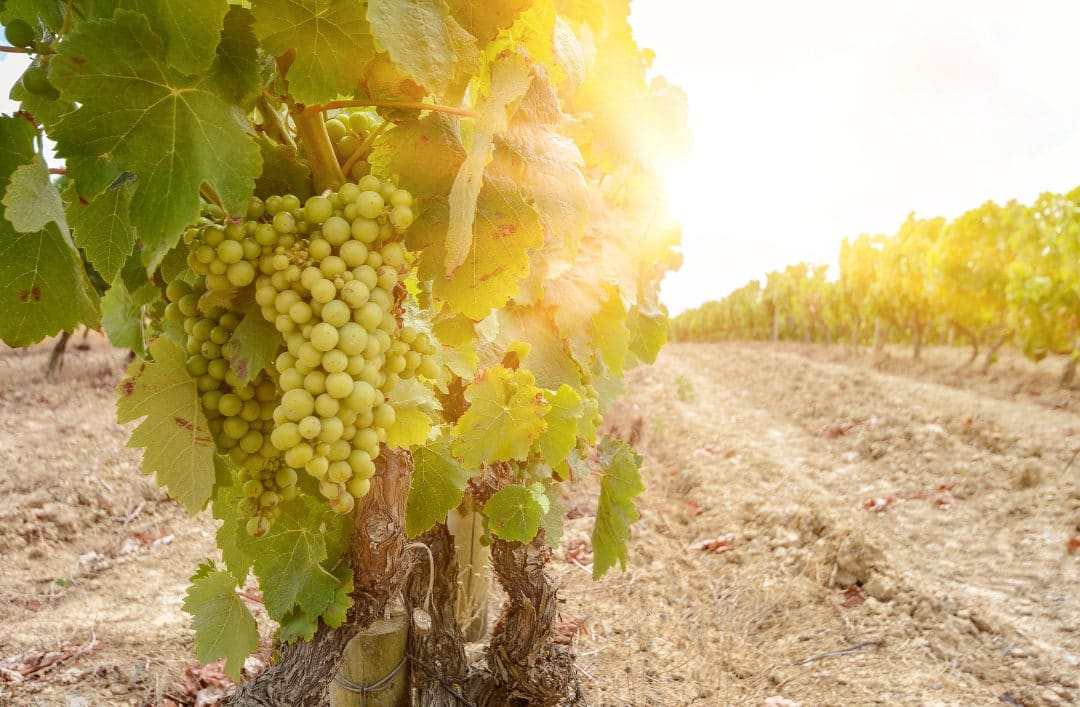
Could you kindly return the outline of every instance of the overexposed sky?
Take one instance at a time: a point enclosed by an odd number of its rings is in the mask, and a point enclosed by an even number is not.
[[[694,154],[671,173],[671,201],[683,225],[684,267],[665,281],[662,297],[673,313],[719,297],[768,271],[803,260],[834,264],[842,237],[867,232],[894,233],[907,214],[953,217],[989,199],[1032,201],[1041,191],[1066,191],[1080,185],[1080,48],[1080,3],[1071,0],[911,0],[901,3],[874,0],[756,1],[633,0],[631,19],[638,43],[656,51],[655,70],[688,91]]]
[[[691,157],[669,170],[672,206],[683,223],[684,267],[665,281],[662,297],[674,313],[718,297],[767,272],[801,260],[834,263],[841,238],[865,232],[893,233],[908,213],[952,217],[989,199],[1032,201],[1040,191],[1066,191],[1080,184],[1080,1],[1060,0],[909,0],[905,4],[872,0],[758,0],[754,2],[670,0],[633,0],[632,22],[638,43],[656,51],[655,70],[688,91],[694,147]],[[12,111],[6,92],[25,64],[23,56],[0,52],[0,112]]]

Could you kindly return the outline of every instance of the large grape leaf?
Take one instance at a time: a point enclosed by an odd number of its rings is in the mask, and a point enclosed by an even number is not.
[[[255,555],[254,568],[264,592],[264,602],[270,617],[280,621],[296,604],[310,618],[318,617],[334,599],[335,591],[341,582],[321,565],[328,557],[328,536],[340,533],[343,523],[342,517],[330,510],[326,503],[308,496],[303,496],[295,501],[284,505],[280,518],[254,548]]]
[[[533,0],[512,0],[501,2],[490,2],[490,0],[449,0],[449,8],[452,15],[465,30],[485,43],[495,38],[501,29],[509,28],[520,14],[533,3]]]
[[[43,165],[35,159],[33,144],[35,133],[33,125],[21,116],[0,116],[0,183],[8,192],[0,202],[0,339],[12,346],[27,346],[62,330],[72,331],[80,322],[95,325],[99,316],[97,298],[66,228],[58,225],[56,213],[46,216],[43,229],[23,234],[15,229],[2,205],[10,198],[9,178],[17,177],[12,186],[36,202],[36,194],[55,190],[42,170]],[[23,225],[42,221],[34,212],[27,212],[23,204],[11,200],[19,213],[16,219]]]
[[[444,521],[449,511],[461,503],[470,474],[450,452],[450,436],[445,434],[431,443],[416,446],[412,451],[413,471],[406,509],[406,535],[414,537],[427,530],[437,523]]]
[[[276,328],[262,317],[258,307],[251,301],[241,308],[244,313],[243,318],[230,337],[229,346],[229,366],[241,384],[246,383],[254,378],[275,359],[282,344],[282,337]]]
[[[434,280],[433,293],[448,304],[451,309],[478,321],[488,316],[493,309],[501,307],[518,292],[520,280],[530,273],[529,249],[541,247],[543,240],[542,226],[536,212],[511,185],[488,183],[482,191],[477,204],[474,237],[463,265],[449,278],[443,276],[441,269],[445,243],[437,241],[421,255],[421,277]],[[417,223],[438,221],[445,230],[445,210],[440,214],[437,204],[432,204]]]
[[[68,206],[67,213],[75,243],[84,250],[86,258],[107,282],[112,282],[131,253],[135,243],[136,235],[129,218],[129,208],[134,185],[129,181],[121,181],[97,195],[87,203],[77,198],[72,198]]]
[[[541,390],[534,385],[534,378],[529,371],[522,369],[512,371],[499,364],[481,372],[466,390],[464,395],[471,407],[460,417],[452,432],[455,438],[452,448],[454,455],[463,461],[466,468],[475,469],[484,464],[500,461],[526,460],[532,445],[545,428],[544,418],[548,405]]]
[[[127,446],[145,448],[142,465],[143,473],[155,473],[158,486],[166,486],[171,496],[182,503],[192,516],[205,506],[211,495],[215,481],[214,444],[201,407],[196,381],[187,373],[184,352],[172,341],[162,338],[149,344],[150,361],[131,363],[127,377],[118,384],[117,418],[121,424],[145,417],[132,432]]]
[[[192,616],[192,627],[195,632],[195,652],[201,662],[206,663],[225,657],[225,672],[239,683],[244,660],[258,647],[259,637],[257,622],[244,602],[236,592],[236,579],[226,571],[217,569],[211,564],[201,566],[193,577],[181,608]]]
[[[554,466],[564,461],[571,448],[575,446],[577,437],[578,419],[582,415],[583,408],[581,396],[569,385],[564,384],[556,391],[544,390],[544,397],[550,406],[544,417],[546,428],[537,441],[537,446],[543,459],[550,465]]]
[[[484,506],[483,512],[488,521],[488,527],[492,534],[507,540],[527,543],[536,536],[545,515],[550,509],[550,502],[545,494],[542,484],[535,483],[527,487],[516,484],[507,485],[494,494]]]
[[[200,0],[196,2],[171,2],[167,0],[122,0],[118,6],[140,12],[148,18],[152,27],[164,42],[166,62],[180,73],[190,75],[198,74],[208,68],[213,60],[220,40],[223,20],[229,8],[228,0]]]
[[[608,369],[616,376],[621,376],[624,370],[627,356],[630,348],[630,333],[626,325],[626,312],[618,291],[612,287],[608,287],[608,298],[592,321],[594,343]]]
[[[444,0],[369,0],[367,14],[376,48],[387,53],[399,68],[436,96],[442,96],[452,78],[457,57],[447,23],[447,8]]]
[[[474,224],[477,217],[477,202],[484,184],[484,171],[492,159],[494,138],[506,130],[516,102],[525,94],[532,78],[526,58],[517,54],[508,54],[496,61],[492,67],[489,93],[480,102],[476,110],[478,115],[472,141],[449,194],[449,222],[445,248],[445,274],[450,275],[463,265],[472,248],[474,237]]]
[[[225,17],[220,42],[211,72],[211,76],[221,96],[241,104],[255,96],[261,89],[258,43],[254,30],[254,17],[247,8],[231,5]]]
[[[256,19],[255,30],[265,50],[278,56],[294,48],[297,53],[287,73],[290,94],[298,101],[307,104],[319,104],[354,92],[367,64],[374,56],[375,50],[363,3],[352,0],[254,0],[252,9]]]
[[[249,128],[243,111],[222,99],[211,85],[180,74],[166,63],[162,41],[151,29],[146,17],[120,8],[111,19],[77,23],[61,44],[48,75],[56,86],[79,102],[80,108],[62,118],[53,131],[59,156],[68,158],[68,171],[78,184],[84,177],[98,182],[113,163],[137,178],[131,204],[132,220],[144,245],[143,261],[153,271],[184,230],[199,214],[199,187],[204,181],[214,188],[228,213],[243,214],[261,168],[258,149],[248,134]],[[103,164],[102,155],[111,158]]]
[[[465,157],[457,120],[445,114],[432,112],[424,118],[404,122],[381,134],[376,141],[370,159],[372,173],[384,179],[396,176],[401,184],[406,185],[415,198],[424,201],[430,198],[448,193]]]
[[[600,479],[600,494],[592,541],[594,555],[593,577],[598,580],[617,562],[624,571],[627,559],[626,544],[630,536],[630,525],[640,517],[632,499],[645,490],[639,472],[642,458],[622,441],[607,439],[601,443],[599,451],[602,473]]]

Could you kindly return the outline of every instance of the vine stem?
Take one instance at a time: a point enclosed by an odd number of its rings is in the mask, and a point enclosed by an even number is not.
[[[67,174],[67,170],[63,168],[49,168],[48,171],[49,174],[64,176],[68,175]]]
[[[340,100],[318,105],[309,106],[306,110],[314,110],[322,112],[337,109],[355,107],[375,107],[394,108],[410,110],[426,110],[467,117],[478,117],[478,114],[467,109],[458,108],[436,104],[431,104],[420,102],[353,100]]]
[[[291,114],[310,166],[316,192],[320,193],[328,189],[336,190],[346,181],[344,172],[339,164],[328,134],[323,117],[320,111],[295,107],[290,109]]]
[[[19,53],[25,54],[29,54],[33,53],[33,50],[25,48],[2,45],[0,45],[0,52]]]
[[[370,149],[378,135],[383,131],[388,124],[387,122],[383,122],[370,132],[363,142],[357,148],[342,166],[342,171],[346,174],[350,174],[353,167]]]

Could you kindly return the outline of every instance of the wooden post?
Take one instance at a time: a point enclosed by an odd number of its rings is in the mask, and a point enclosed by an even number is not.
[[[483,533],[483,518],[476,510],[470,495],[457,511],[457,522],[453,528],[456,557],[458,561],[458,591],[456,613],[465,640],[469,642],[481,641],[487,633],[488,616],[487,605],[491,572],[490,565],[491,548],[480,543]]]
[[[408,707],[411,703],[409,662],[405,659],[408,635],[405,609],[397,609],[386,618],[376,620],[365,630],[353,638],[345,648],[338,677],[330,685],[330,703],[332,707]],[[374,688],[371,693],[362,693],[346,687],[348,683],[367,688]]]

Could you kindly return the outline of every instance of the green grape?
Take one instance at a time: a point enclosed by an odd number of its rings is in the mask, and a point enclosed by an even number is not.
[[[282,395],[280,406],[288,419],[297,422],[312,414],[315,408],[315,402],[311,394],[302,388],[297,388],[288,391]]]
[[[311,196],[304,205],[304,212],[305,218],[309,223],[316,224],[322,224],[333,215],[333,207],[329,199],[324,196]]]
[[[35,43],[38,36],[27,21],[20,19],[13,19],[5,26],[5,36],[7,40],[12,46],[22,48],[31,48]]]
[[[339,335],[338,331],[332,324],[325,322],[321,322],[313,327],[311,332],[310,341],[311,345],[320,352],[326,352],[335,348],[339,340]]]
[[[255,538],[259,538],[265,536],[269,531],[271,526],[269,519],[263,516],[255,516],[248,520],[245,527],[248,535]]]

